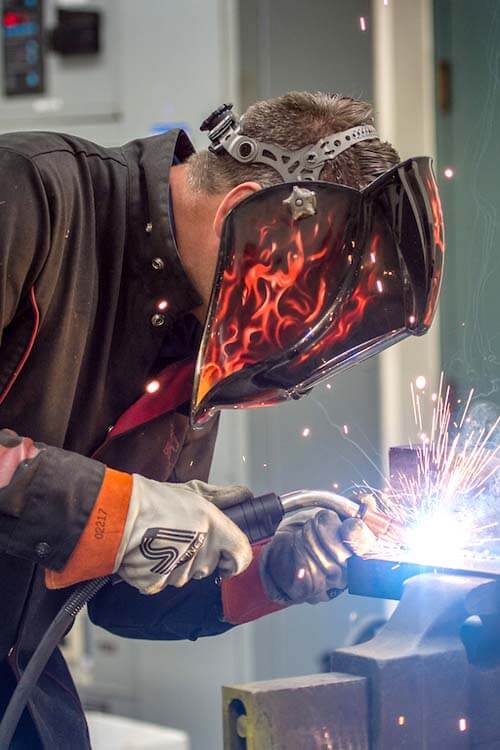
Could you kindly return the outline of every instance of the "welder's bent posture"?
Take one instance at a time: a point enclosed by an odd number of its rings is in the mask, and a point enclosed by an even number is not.
[[[334,512],[312,511],[284,522],[271,542],[252,550],[244,534],[219,510],[250,496],[245,488],[206,485],[217,428],[214,407],[270,402],[299,393],[348,357],[428,325],[436,283],[407,308],[418,258],[403,280],[400,261],[384,281],[391,294],[382,296],[375,253],[392,257],[382,235],[396,236],[393,226],[363,226],[363,236],[372,236],[372,278],[360,271],[367,265],[356,253],[357,236],[349,235],[365,215],[379,215],[360,191],[399,162],[393,147],[377,140],[369,105],[337,96],[294,93],[252,106],[240,123],[227,108],[214,113],[208,125],[212,150],[195,154],[186,134],[177,130],[108,150],[72,136],[23,132],[0,137],[0,426],[0,539],[2,614],[0,636],[0,707],[4,709],[19,675],[72,584],[116,571],[125,583],[104,588],[89,607],[93,621],[119,635],[150,639],[182,639],[214,634],[290,603],[325,601],[345,586],[344,562],[365,531],[360,521],[341,524]],[[18,729],[13,747],[90,748],[81,706],[61,654],[53,654]],[[390,177],[402,197],[411,189],[413,165]],[[385,307],[372,309],[369,336],[356,294]],[[272,235],[274,226],[295,232],[282,247]],[[284,369],[283,356],[291,363],[290,346],[296,354],[296,371]],[[280,295],[272,318],[270,308],[277,283]],[[199,321],[208,319],[200,348]],[[190,419],[195,357],[199,355]],[[273,283],[265,288],[267,272],[275,274]],[[303,270],[311,289],[301,288]],[[324,239],[323,257],[314,245]],[[312,352],[296,340],[314,343]],[[239,221],[236,205],[247,212]],[[240,253],[240,267],[229,268]]]

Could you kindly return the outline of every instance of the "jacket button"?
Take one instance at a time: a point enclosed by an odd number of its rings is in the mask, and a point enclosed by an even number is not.
[[[154,270],[159,271],[163,270],[165,266],[165,264],[162,258],[158,257],[157,257],[152,260],[151,264]]]
[[[160,327],[164,325],[166,321],[166,316],[160,313],[156,313],[152,315],[151,320],[151,324],[155,327]]]
[[[35,551],[38,557],[43,558],[47,557],[50,554],[51,550],[51,546],[46,542],[38,542],[35,547]]]
[[[152,222],[148,222],[145,227],[145,228],[146,233],[151,233],[153,228],[153,226]]]

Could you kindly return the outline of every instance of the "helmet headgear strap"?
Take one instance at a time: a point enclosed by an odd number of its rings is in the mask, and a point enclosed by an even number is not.
[[[233,158],[242,163],[259,163],[267,165],[279,173],[284,182],[317,180],[326,162],[333,159],[353,145],[362,141],[378,138],[376,129],[369,125],[361,125],[321,138],[315,143],[296,150],[286,149],[274,144],[263,143],[241,132],[243,118],[232,113],[232,104],[224,104],[212,113],[201,125],[201,131],[207,131],[211,143],[209,150],[217,154],[225,151]]]

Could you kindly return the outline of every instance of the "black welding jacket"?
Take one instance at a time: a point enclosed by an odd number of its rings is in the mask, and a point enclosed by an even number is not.
[[[43,581],[43,567],[62,570],[77,544],[102,483],[105,465],[161,480],[180,481],[207,477],[217,425],[195,434],[190,430],[186,408],[162,415],[96,450],[120,415],[140,397],[166,343],[174,346],[186,332],[186,313],[200,302],[179,261],[169,215],[169,170],[174,159],[182,161],[194,150],[184,132],[175,130],[163,135],[132,142],[122,148],[105,149],[75,137],[42,133],[23,133],[0,136],[0,426],[50,446],[33,460],[19,464],[11,481],[3,487],[0,465],[0,582],[1,600],[0,649],[0,711],[11,689],[12,671],[19,673],[69,591],[47,591]],[[221,619],[220,591],[212,578],[147,598],[125,584],[105,588],[90,607],[94,622],[124,636],[159,639],[195,638],[228,629]],[[29,710],[45,747],[77,750],[90,747],[80,705],[61,655],[56,652],[38,686]],[[166,432],[175,433],[174,450],[162,451]],[[158,301],[166,299],[168,310],[158,313]]]

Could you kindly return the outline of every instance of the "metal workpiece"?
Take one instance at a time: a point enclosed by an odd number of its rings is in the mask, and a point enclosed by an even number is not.
[[[388,623],[368,642],[337,650],[332,657],[332,673],[226,687],[223,692],[224,710],[224,750],[399,750],[459,750],[466,749],[497,750],[500,746],[500,712],[497,705],[500,692],[500,599],[498,581],[486,577],[427,573],[409,578],[404,584],[403,596]]]
[[[406,582],[400,603],[389,621],[372,640],[362,644],[337,650],[332,657],[332,670],[366,677],[369,681],[370,711],[369,731],[372,750],[396,750],[400,748],[411,750],[450,750],[480,747],[489,750],[500,747],[500,713],[496,704],[500,690],[500,647],[493,644],[500,631],[498,583],[492,579],[462,575],[438,575],[430,573],[411,578]]]
[[[400,600],[405,589],[405,583],[411,578],[424,574],[488,578],[497,580],[500,586],[500,558],[465,558],[457,562],[450,561],[441,565],[429,564],[387,556],[383,558],[353,556],[347,561],[348,575],[348,589],[349,593],[356,595],[387,599]]]
[[[369,750],[368,725],[368,687],[366,678],[342,674],[325,674],[266,681],[223,687],[224,739],[224,750],[349,750]]]
[[[405,477],[407,481],[412,479],[416,480],[418,476],[419,464],[419,453],[418,449],[412,446],[405,445],[389,447],[389,461],[390,481],[392,488],[396,490],[400,488],[401,484],[401,478]]]

